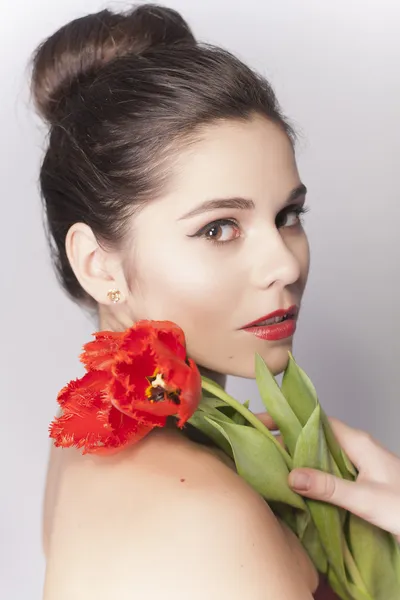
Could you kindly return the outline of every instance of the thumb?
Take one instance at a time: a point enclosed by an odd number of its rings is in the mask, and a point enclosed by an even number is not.
[[[342,479],[318,470],[302,468],[290,471],[288,482],[293,490],[304,496],[317,500],[321,500],[345,509],[357,516],[395,535],[400,543],[400,527],[399,494],[386,485],[372,481],[368,482],[354,482]]]
[[[338,478],[328,473],[316,469],[302,468],[303,469],[295,468],[289,475],[288,483],[294,490],[303,495],[335,504],[344,507],[348,508],[349,498],[349,492],[353,495],[358,492],[354,488],[354,483],[343,479]]]

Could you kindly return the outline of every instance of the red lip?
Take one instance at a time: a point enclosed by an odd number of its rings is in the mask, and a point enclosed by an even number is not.
[[[256,320],[249,323],[240,329],[246,329],[252,327],[257,326],[260,322],[268,320],[275,317],[283,317],[286,315],[290,315],[288,320],[292,320],[296,318],[298,313],[298,309],[297,305],[293,305],[286,309],[279,309],[267,315],[263,316]],[[285,322],[271,325],[264,326],[267,328],[271,327],[275,327],[284,323]]]
[[[272,341],[276,341],[288,338],[294,335],[296,328],[297,323],[295,318],[290,318],[282,322],[276,324],[265,326],[258,326],[249,328],[245,328],[244,331],[254,334],[257,337],[264,340]]]

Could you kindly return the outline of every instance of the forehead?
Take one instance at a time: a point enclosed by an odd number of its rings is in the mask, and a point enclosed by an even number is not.
[[[256,116],[247,121],[226,121],[206,126],[201,131],[197,141],[178,155],[173,170],[170,189],[177,201],[180,196],[186,197],[185,207],[193,196],[195,201],[224,196],[257,196],[269,193],[273,196],[285,195],[300,182],[292,144],[287,135],[280,126],[260,116]]]

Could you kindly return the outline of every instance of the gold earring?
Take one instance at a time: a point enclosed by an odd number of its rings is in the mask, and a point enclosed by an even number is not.
[[[110,289],[107,294],[108,297],[112,302],[116,303],[120,301],[121,297],[121,293],[119,290],[115,289]]]

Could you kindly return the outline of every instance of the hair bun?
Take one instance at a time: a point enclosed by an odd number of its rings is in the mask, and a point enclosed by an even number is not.
[[[116,13],[106,10],[73,20],[58,30],[38,47],[33,57],[33,65],[31,87],[36,107],[43,118],[51,124],[59,120],[64,113],[62,100],[69,95],[73,83],[78,83],[86,75],[94,73],[107,63],[116,58],[128,54],[142,55],[158,46],[182,43],[197,44],[188,25],[177,11],[153,4],[146,4],[136,7],[125,13]]]

